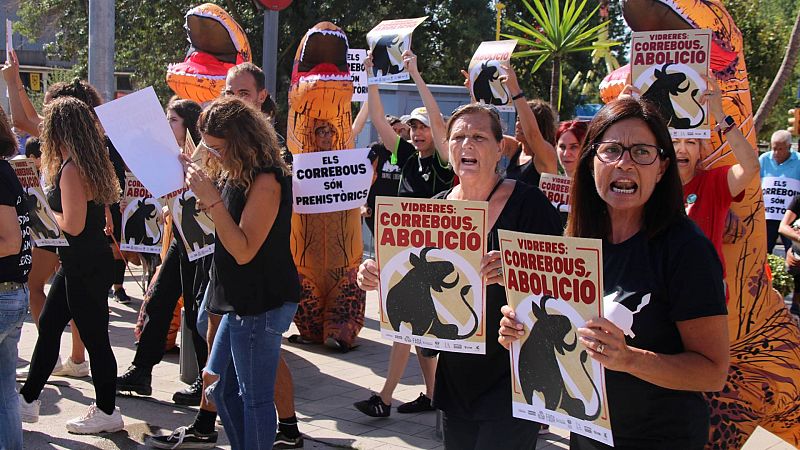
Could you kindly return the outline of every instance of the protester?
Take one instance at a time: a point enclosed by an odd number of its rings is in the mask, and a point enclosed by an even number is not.
[[[54,100],[46,107],[42,133],[42,156],[46,174],[47,199],[70,246],[57,249],[62,264],[53,281],[40,317],[40,332],[35,348],[29,376],[20,391],[21,419],[27,422],[38,422],[40,402],[38,398],[57,361],[62,329],[70,319],[74,319],[91,357],[91,372],[97,398],[84,416],[67,422],[67,431],[83,434],[118,431],[124,427],[122,417],[115,403],[116,361],[112,352],[108,334],[109,313],[106,295],[113,278],[113,257],[104,235],[104,206],[119,201],[119,185],[91,109],[84,103],[74,98],[66,97]]]
[[[791,240],[792,244],[791,248],[787,251],[786,260],[787,267],[789,274],[793,276],[794,287],[790,312],[796,316],[800,316],[800,224],[797,223],[797,219],[800,218],[800,193],[793,198],[789,205],[779,227],[779,232],[782,236]]]
[[[556,150],[562,173],[570,177],[574,175],[575,168],[577,163],[577,158],[584,140],[588,126],[588,122],[576,120],[561,122],[556,133],[556,137],[557,143]]]
[[[0,311],[0,396],[3,406],[0,410],[0,448],[10,450],[21,450],[23,446],[20,412],[15,385],[14,371],[18,355],[18,345],[21,335],[22,326],[27,312],[28,298],[27,278],[31,267],[31,241],[28,230],[29,212],[22,199],[26,194],[12,167],[6,159],[17,155],[17,142],[4,111],[0,107]]]
[[[205,158],[213,177],[226,172],[225,183],[221,195],[205,171],[183,158],[188,186],[194,191],[215,223],[217,236],[209,288],[213,293],[208,309],[225,315],[220,323],[208,365],[205,370],[221,377],[212,394],[233,449],[265,449],[273,447],[277,419],[273,402],[275,377],[279,360],[281,336],[291,324],[300,294],[298,277],[289,248],[291,213],[291,181],[288,170],[280,155],[280,147],[272,127],[261,114],[237,99],[215,100],[200,117],[199,126],[203,135],[203,143],[221,155],[219,160]]]
[[[561,229],[556,211],[538,189],[514,180],[505,180],[496,172],[501,156],[502,131],[499,117],[494,109],[478,104],[471,104],[457,109],[448,123],[447,131],[450,157],[461,184],[435,197],[450,200],[489,201],[489,219],[488,252],[482,260],[481,274],[486,283],[487,319],[489,323],[500,319],[500,307],[506,303],[497,233],[498,229],[544,234],[559,234]],[[444,412],[444,443],[446,448],[460,449],[517,448],[535,448],[539,424],[512,417],[511,398],[511,378],[508,353],[497,343],[495,327],[487,327],[486,355],[440,352],[433,404]],[[366,260],[359,269],[358,282],[364,290],[376,290],[379,283],[379,269],[375,260]]]
[[[776,203],[764,204],[768,216],[785,213],[783,205],[788,205],[800,186],[800,157],[797,152],[791,150],[792,142],[791,132],[784,130],[778,130],[772,134],[770,142],[771,150],[760,155],[759,160],[763,194],[777,201]],[[767,252],[771,254],[779,236],[778,229],[781,219],[766,219],[767,234]],[[790,239],[781,236],[781,240],[785,250],[789,250],[791,246]],[[783,179],[781,184],[784,189],[775,189],[774,178]]]
[[[386,115],[386,120],[392,128],[395,133],[403,139],[407,141],[411,141],[410,132],[410,127],[400,118],[396,116],[390,115]]]
[[[609,411],[615,447],[620,448],[665,448],[702,449],[709,436],[709,411],[701,392],[719,391],[725,383],[729,359],[727,322],[721,268],[712,245],[685,215],[676,158],[669,132],[654,104],[629,98],[608,103],[592,120],[578,162],[571,190],[572,206],[566,236],[603,239],[604,291],[620,302],[632,301],[627,307],[636,311],[629,336],[607,319],[595,317],[578,328],[579,339],[589,356],[604,365]],[[500,325],[500,342],[506,347],[524,333],[511,308],[506,305]],[[574,433],[570,437],[570,449],[608,449],[613,448]]]

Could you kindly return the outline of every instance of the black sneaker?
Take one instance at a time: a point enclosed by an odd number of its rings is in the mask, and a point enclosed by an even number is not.
[[[354,405],[358,410],[367,415],[373,417],[389,417],[391,412],[391,406],[384,403],[379,395],[373,394],[369,400],[356,402]]]
[[[147,439],[146,444],[154,448],[163,449],[210,449],[216,446],[218,435],[216,431],[206,434],[196,431],[193,426],[185,426],[177,428],[170,436],[152,436]]]
[[[420,393],[419,397],[411,402],[405,403],[401,405],[397,408],[398,413],[417,413],[422,412],[433,411],[435,408],[432,407],[432,403],[430,398],[425,395],[424,393]]]
[[[195,381],[189,386],[180,391],[174,393],[172,398],[174,403],[179,405],[194,406],[199,406],[201,401],[203,383],[201,375],[198,375]]]
[[[131,299],[127,294],[124,288],[119,288],[121,289],[115,290],[113,295],[116,301],[121,304],[125,305],[130,303]]]
[[[117,378],[116,389],[118,393],[125,393],[134,392],[140,395],[148,396],[152,394],[152,389],[151,385],[152,379],[151,371],[149,370],[131,365],[123,375]]]
[[[274,450],[292,449],[299,449],[304,447],[304,444],[302,435],[299,435],[295,438],[291,438],[282,433],[283,432],[278,431],[276,435],[273,447]]]

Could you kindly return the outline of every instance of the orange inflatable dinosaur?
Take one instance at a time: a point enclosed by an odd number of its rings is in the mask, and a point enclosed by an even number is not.
[[[346,351],[351,348],[364,323],[365,292],[358,288],[356,281],[357,270],[362,258],[363,249],[360,212],[357,208],[346,211],[316,214],[293,214],[291,244],[302,287],[301,301],[295,316],[295,323],[303,340],[326,345]],[[295,58],[289,95],[289,106],[287,130],[287,147],[292,154],[320,151],[314,131],[322,124],[330,125],[334,132],[331,150],[352,149],[351,112],[352,82],[346,59],[348,41],[341,29],[329,22],[321,22],[309,30],[301,41]]]
[[[745,230],[744,235],[723,248],[727,267],[727,282],[730,292],[728,311],[731,346],[731,364],[727,383],[722,392],[707,395],[711,411],[710,449],[740,449],[757,426],[765,428],[795,446],[800,446],[800,330],[787,311],[780,296],[774,295],[765,272],[766,254],[766,227],[759,177],[748,186],[743,202],[733,204],[733,212],[740,218]],[[636,31],[706,28],[712,30],[711,68],[723,91],[723,105],[726,113],[732,116],[755,150],[756,142],[748,78],[744,57],[742,34],[720,0],[623,0],[623,14],[630,27]],[[735,159],[723,135],[713,132],[709,154],[703,155],[706,168],[735,164]],[[601,97],[606,101],[617,96],[624,84],[625,74],[615,70],[601,85]]]

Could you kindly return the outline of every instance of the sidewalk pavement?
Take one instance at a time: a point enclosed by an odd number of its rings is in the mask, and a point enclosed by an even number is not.
[[[377,296],[371,292],[367,298],[366,325],[360,336],[358,348],[344,355],[320,346],[289,345],[284,339],[285,356],[294,376],[296,407],[300,430],[306,436],[305,449],[443,449],[442,442],[435,436],[436,413],[398,414],[394,408],[391,418],[377,419],[365,416],[353,408],[352,402],[369,398],[370,391],[380,391],[386,372],[391,343],[380,338],[377,317]],[[170,352],[153,371],[153,397],[117,397],[126,425],[124,431],[100,436],[82,436],[67,433],[64,424],[69,419],[82,415],[95,397],[90,378],[80,379],[51,377],[42,394],[41,418],[37,424],[23,424],[25,449],[140,449],[147,435],[169,434],[176,427],[190,424],[197,409],[173,405],[171,395],[185,386],[179,379],[179,355]],[[134,302],[124,307],[110,299],[109,304],[112,311],[109,331],[120,375],[127,367],[134,357],[133,329],[141,299],[141,290],[129,276],[124,286]],[[425,388],[416,358],[412,356],[402,380],[396,391],[393,407],[416,398]],[[794,448],[766,431],[759,429],[745,446],[744,450],[789,450]],[[25,323],[20,344],[20,367],[29,361],[36,341],[36,329],[29,317]],[[555,450],[568,448],[568,433],[551,427],[552,432],[541,437],[537,449]],[[62,338],[61,354],[64,359],[69,355],[71,338],[67,329]],[[219,448],[230,449],[220,425]],[[297,332],[293,325],[286,336]]]

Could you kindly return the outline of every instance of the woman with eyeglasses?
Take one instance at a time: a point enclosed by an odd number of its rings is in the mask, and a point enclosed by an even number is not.
[[[712,245],[685,213],[676,157],[669,132],[656,107],[648,102],[626,98],[607,104],[590,123],[585,143],[579,156],[571,192],[572,208],[566,232],[568,236],[602,239],[606,311],[613,302],[633,313],[633,322],[630,327],[597,317],[577,326],[583,350],[605,367],[608,405],[616,449],[703,449],[709,434],[709,412],[702,393],[721,390],[726,379],[729,360],[727,319],[721,266]],[[500,323],[500,343],[506,347],[524,333],[511,308],[505,305]],[[579,435],[571,434],[570,449],[610,449],[610,447]]]
[[[506,303],[499,248],[498,229],[541,234],[558,235],[562,232],[557,212],[539,189],[518,181],[505,179],[497,172],[501,157],[502,128],[496,109],[479,104],[470,104],[456,110],[447,124],[446,133],[450,160],[461,181],[459,185],[439,194],[433,198],[456,200],[488,201],[489,213],[488,252],[482,260],[481,275],[486,285],[486,323],[496,323],[501,319],[500,307]],[[490,326],[487,330],[485,355],[441,352],[435,376],[434,405],[444,414],[444,443],[446,449],[510,449],[535,448],[540,424],[512,417],[511,398],[511,375],[508,352],[497,343],[497,328]],[[357,280],[363,290],[376,290],[379,283],[379,268],[374,260],[366,260],[359,269]]]

